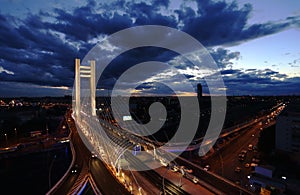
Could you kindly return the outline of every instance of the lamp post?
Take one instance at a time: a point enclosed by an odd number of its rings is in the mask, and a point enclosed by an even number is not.
[[[5,132],[4,136],[5,134],[6,146],[8,146],[8,142],[7,135]]]
[[[17,128],[14,128],[15,133],[15,137],[16,137],[18,143],[18,139]]]
[[[46,125],[47,139],[48,137],[48,126]]]

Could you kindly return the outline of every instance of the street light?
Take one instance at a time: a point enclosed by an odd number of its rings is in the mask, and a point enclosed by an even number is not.
[[[49,130],[48,129],[48,125],[46,123],[46,127],[47,137],[48,140],[48,134],[49,136],[48,132]]]
[[[7,135],[5,132],[4,136],[5,134],[6,144],[8,147],[8,142]]]

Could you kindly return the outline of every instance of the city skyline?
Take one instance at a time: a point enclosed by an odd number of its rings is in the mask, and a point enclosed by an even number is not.
[[[143,2],[112,1],[108,3],[102,3],[79,1],[38,2],[5,1],[0,9],[0,36],[1,40],[0,51],[1,55],[0,66],[0,91],[1,97],[18,96],[56,96],[71,95],[74,81],[74,62],[76,57],[82,59],[92,47],[109,35],[125,28],[148,24],[163,25],[181,30],[194,37],[207,48],[218,65],[224,81],[227,95],[299,95],[300,71],[299,47],[300,3],[292,1],[284,2],[275,2],[270,5],[270,1],[261,2],[245,1],[207,1],[199,3],[195,1],[166,1],[162,3],[158,1]],[[120,75],[118,67],[129,66],[154,58],[158,60],[179,66],[195,87],[195,96],[197,83],[201,82],[201,72],[181,64],[181,61],[170,52],[158,50],[147,56],[149,49],[134,51],[118,58],[107,76],[102,79],[98,88],[110,88],[114,83],[115,75]],[[208,94],[207,87],[203,86],[203,93]],[[146,86],[139,90],[150,88]],[[134,58],[139,55],[139,59]]]

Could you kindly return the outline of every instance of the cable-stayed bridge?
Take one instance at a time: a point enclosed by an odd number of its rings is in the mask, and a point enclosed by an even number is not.
[[[76,124],[79,135],[89,150],[96,154],[103,162],[109,166],[118,174],[123,169],[146,171],[140,169],[151,169],[154,167],[147,167],[134,163],[129,166],[130,162],[142,162],[138,155],[133,155],[133,149],[137,146],[141,146],[143,152],[152,155],[153,159],[163,162],[171,162],[177,158],[181,158],[176,154],[186,151],[198,150],[200,148],[204,149],[203,154],[210,149],[215,142],[216,138],[210,139],[206,139],[204,143],[202,138],[190,141],[182,142],[163,143],[155,139],[150,139],[146,136],[140,135],[142,133],[151,134],[153,129],[146,128],[141,125],[124,125],[120,119],[116,124],[116,118],[123,118],[124,105],[129,101],[122,97],[112,97],[115,105],[115,110],[120,110],[120,112],[110,113],[110,109],[97,115],[96,103],[95,62],[91,61],[89,66],[84,66],[80,65],[80,60],[76,59],[76,65],[75,82],[73,98],[73,111],[72,116]],[[230,182],[213,175],[214,180],[221,182],[220,188],[225,185],[227,191],[248,194],[246,190]],[[180,187],[169,184],[171,191],[176,192],[180,191]],[[224,131],[221,137],[228,136],[231,132]],[[125,160],[127,162],[126,166],[123,166]],[[108,106],[112,102],[106,102]],[[203,173],[207,175],[212,173]],[[239,130],[243,129],[240,126]],[[125,106],[125,109],[129,108]],[[249,125],[250,123],[244,124]]]

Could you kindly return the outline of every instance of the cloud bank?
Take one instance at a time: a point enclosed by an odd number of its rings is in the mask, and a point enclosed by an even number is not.
[[[236,45],[250,40],[280,32],[290,28],[300,28],[300,16],[288,17],[283,20],[249,25],[247,22],[254,8],[249,4],[240,5],[235,1],[230,2],[224,1],[193,1],[196,7],[189,7],[183,0],[179,9],[171,9],[169,1],[161,1],[155,0],[148,2],[118,0],[106,4],[88,0],[85,5],[69,10],[55,8],[45,11],[41,10],[37,13],[28,13],[25,17],[9,15],[0,13],[0,78],[2,86],[0,90],[1,96],[8,96],[29,95],[13,89],[16,83],[31,90],[33,86],[48,87],[49,91],[44,90],[36,91],[35,95],[59,94],[57,88],[72,88],[74,80],[74,59],[77,57],[82,59],[93,46],[101,39],[117,31],[133,26],[154,24],[155,25],[163,25],[179,29],[191,35],[208,48],[221,70],[229,94],[245,94],[262,95],[278,93],[282,95],[299,93],[298,87],[300,79],[296,77],[291,78],[270,69],[262,70],[258,69],[248,70],[232,69],[232,61],[238,59],[241,54],[237,51],[228,51],[224,46]],[[120,74],[120,67],[127,68],[137,63],[153,59],[165,62],[173,60],[176,56],[173,52],[150,48],[141,48],[119,57],[114,63],[108,72],[107,76],[102,78],[100,87],[111,87],[114,82],[112,78]],[[201,76],[197,75],[197,70],[190,69],[183,63],[182,68],[188,78],[195,84],[201,80]],[[149,82],[139,89],[149,90]],[[174,79],[174,82],[181,82]],[[69,91],[63,93],[70,93]]]

